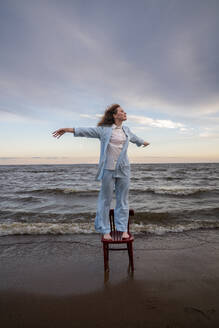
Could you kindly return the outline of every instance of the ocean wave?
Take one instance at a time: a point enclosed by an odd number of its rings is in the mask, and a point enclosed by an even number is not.
[[[202,230],[215,229],[219,229],[219,222],[213,221],[196,221],[192,222],[188,222],[183,224],[181,223],[177,223],[173,225],[167,225],[146,224],[140,223],[142,224],[133,224],[132,227],[132,231],[139,233],[146,233],[158,235],[162,235],[166,233],[176,233],[189,231],[194,230]]]
[[[154,166],[155,167],[146,168],[142,168],[144,167],[140,168],[136,167],[135,169],[142,172],[151,172],[149,171],[154,172],[166,172],[168,168],[158,168]],[[134,170],[134,167],[133,168]]]
[[[14,211],[2,210],[4,211],[0,211],[0,218],[1,222],[9,221],[10,222],[21,222],[32,223],[44,222],[46,221],[50,223],[51,222],[63,222],[61,223],[77,221],[89,220],[94,217],[95,217],[95,213],[93,212],[87,212],[65,213],[58,213],[54,212],[48,213],[39,212],[27,211]]]
[[[14,199],[17,201],[24,203],[31,203],[29,202],[33,203],[37,203],[41,202],[41,198],[31,196],[23,197],[21,195],[21,197]]]
[[[152,211],[142,212],[136,212],[133,219],[132,220],[133,222],[138,223],[144,222],[144,224],[151,224],[151,223],[159,225],[167,224],[172,225],[176,223],[174,222],[180,222],[184,224],[185,223],[186,224],[192,220],[195,222],[200,221],[198,220],[206,221],[206,217],[209,220],[218,220],[219,223],[219,207],[215,207],[211,208],[206,207],[206,208],[197,209],[189,210],[185,209],[176,211],[170,211],[156,212]]]
[[[174,186],[175,187],[171,186],[170,187],[166,186],[167,187],[160,187],[150,188],[150,187],[143,190],[139,189],[131,189],[130,192],[135,193],[151,193],[160,195],[175,196],[187,196],[198,195],[211,192],[219,192],[219,189],[212,187],[196,187],[198,188],[192,187],[181,187],[183,186],[178,187]]]
[[[66,223],[25,223],[15,222],[13,223],[6,223],[0,224],[0,236],[13,235],[45,235],[52,234],[52,235],[85,233],[86,234],[94,233],[94,224],[90,223],[70,223],[72,224]]]
[[[96,233],[94,227],[94,221],[89,222],[73,223],[23,223],[19,222],[9,223],[4,223],[0,224],[0,236],[15,235],[50,235],[83,234],[89,234]],[[209,229],[219,229],[219,222],[208,220],[204,221],[200,221],[186,222],[177,222],[170,224],[140,223],[132,223],[130,226],[130,231],[135,234],[149,234],[162,235],[169,232],[175,233],[184,232],[192,230]]]
[[[21,171],[18,172],[22,173],[26,173],[24,174],[29,173],[27,174],[32,173],[36,174],[41,173],[54,173],[56,174],[61,172],[62,173],[66,173],[66,170],[64,169],[57,169],[45,170],[41,169],[43,170],[33,170]]]
[[[87,197],[95,195],[100,191],[96,189],[90,190],[79,190],[72,188],[49,188],[47,189],[40,189],[30,190],[22,193],[30,193],[42,195],[49,195],[47,194],[56,195],[61,195],[72,194],[84,197]]]
[[[75,206],[73,213],[65,212],[44,212],[35,211],[0,210],[0,222],[11,222],[34,223],[54,223],[64,223],[85,222],[89,222],[96,216],[96,212],[92,211],[76,212]],[[159,225],[166,224],[173,224],[177,221],[181,221],[200,220],[205,220],[206,218],[215,220],[219,220],[219,207],[215,207],[209,208],[207,205],[206,208],[192,209],[186,209],[167,211],[153,211],[155,210],[141,212],[135,211],[135,215],[131,218],[131,222],[138,223],[144,222],[146,224],[155,223]]]

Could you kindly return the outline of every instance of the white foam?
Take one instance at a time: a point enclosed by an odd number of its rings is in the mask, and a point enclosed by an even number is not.
[[[131,227],[132,231],[140,233],[141,232],[154,234],[158,235],[162,235],[169,232],[183,232],[192,230],[207,229],[215,229],[219,228],[219,222],[213,221],[198,221],[196,222],[192,221],[194,222],[183,224],[177,223],[174,225],[168,225],[147,224],[139,223],[141,224],[132,224]]]
[[[201,192],[208,192],[215,190],[215,188],[209,187],[196,187],[198,188],[193,187],[179,186],[181,187],[175,186],[164,186],[159,188],[151,189],[155,194],[162,194],[179,195],[186,196],[195,194]]]
[[[60,234],[71,234],[84,233],[86,234],[95,232],[93,222],[87,223],[56,223],[58,224],[52,223],[23,223],[15,222],[13,223],[6,223],[0,224],[0,236],[13,235],[42,235],[51,234],[55,235]]]
[[[50,234],[55,235],[64,234],[88,234],[95,233],[94,222],[90,221],[89,223],[22,223],[18,222],[10,223],[4,223],[0,224],[0,236],[13,235],[45,235]],[[130,229],[133,233],[149,233],[157,235],[162,235],[169,232],[182,232],[191,230],[206,229],[214,229],[219,228],[219,222],[215,221],[192,221],[194,222],[182,223],[177,223],[177,222],[173,225],[144,224],[144,223],[135,224],[131,224]]]

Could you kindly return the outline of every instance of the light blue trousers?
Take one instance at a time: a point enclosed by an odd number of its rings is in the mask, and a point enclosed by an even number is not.
[[[120,231],[127,232],[127,228],[129,215],[128,192],[129,194],[130,176],[118,177],[114,177],[115,170],[109,170],[105,169],[104,174],[102,179],[102,183],[98,198],[96,218],[95,219],[95,227],[96,231],[105,234],[110,232],[109,212],[111,203],[113,196],[114,185],[115,186],[116,204],[114,212],[115,225],[117,230]]]

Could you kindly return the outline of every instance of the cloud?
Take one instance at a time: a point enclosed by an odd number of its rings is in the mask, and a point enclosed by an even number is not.
[[[96,118],[99,118],[103,116],[100,114],[91,115],[87,114],[80,114],[80,117],[85,118],[93,119],[96,120]]]
[[[1,94],[4,100],[17,115],[23,114],[33,116],[38,109],[47,108],[49,112],[57,109],[78,112],[78,107],[82,113],[96,113],[96,107],[101,108],[107,104],[117,100],[127,106],[135,108],[139,114],[149,110],[179,117],[192,117],[196,119],[197,115],[208,115],[219,112],[219,55],[218,32],[219,26],[218,15],[219,1],[206,2],[193,0],[189,1],[128,1],[107,2],[103,1],[80,2],[58,1],[51,2],[22,0],[17,3],[13,1],[1,4],[3,19],[0,34],[2,43],[0,76]],[[152,120],[151,124],[155,127],[183,128],[168,120]]]
[[[217,128],[217,130],[213,128],[206,128],[198,135],[202,138],[214,139],[218,139],[219,137],[219,133]]]
[[[139,124],[151,127],[162,128],[175,129],[179,129],[183,131],[187,130],[186,129],[184,125],[184,124],[176,122],[169,120],[153,119],[148,117],[142,116],[133,115],[129,115],[129,120]]]
[[[84,118],[88,118],[94,120],[96,120],[97,115],[95,116],[94,116],[87,114],[80,114],[80,117]]]

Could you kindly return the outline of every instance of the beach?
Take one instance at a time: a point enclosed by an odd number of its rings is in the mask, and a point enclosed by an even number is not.
[[[136,235],[134,243],[134,254],[135,270],[133,274],[128,271],[128,256],[126,252],[110,252],[110,273],[104,274],[102,245],[98,234],[50,235],[37,235],[5,236],[0,238],[0,267],[1,271],[0,288],[0,313],[1,327],[62,327],[162,327],[219,327],[219,229],[202,230],[179,233],[170,233],[163,235]]]

